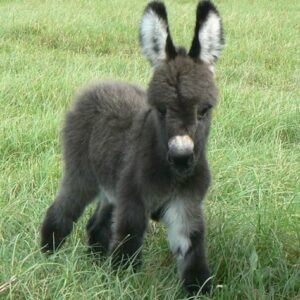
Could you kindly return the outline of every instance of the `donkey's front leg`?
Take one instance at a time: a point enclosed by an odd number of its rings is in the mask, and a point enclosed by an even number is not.
[[[204,239],[204,224],[201,209],[199,205],[186,199],[177,199],[171,202],[165,212],[163,219],[164,223],[168,226],[168,237],[171,250],[177,257],[178,269],[184,285],[190,294],[196,294],[200,289],[202,293],[208,293],[211,289],[211,278],[206,255]]]
[[[209,293],[211,290],[211,274],[209,269],[207,260],[205,252],[204,234],[203,229],[199,228],[199,229],[190,234],[191,246],[185,256],[183,257],[182,262],[179,262],[179,266],[184,285],[188,291],[192,294],[196,294],[200,289],[202,293]]]
[[[126,266],[128,262],[132,262],[135,269],[140,264],[141,252],[144,236],[148,221],[148,217],[146,215],[144,204],[141,198],[138,194],[131,191],[127,188],[127,192],[121,196],[116,206],[113,243],[111,249],[113,266],[117,267],[121,264]]]

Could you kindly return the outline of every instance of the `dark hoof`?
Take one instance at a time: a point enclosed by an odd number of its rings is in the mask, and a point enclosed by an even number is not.
[[[88,243],[91,253],[102,256],[108,254],[111,237],[111,225],[109,224],[96,224],[98,223],[91,224],[91,222],[89,222],[87,226]]]
[[[87,224],[86,229],[88,237],[88,243],[90,252],[99,256],[108,254],[109,250],[110,243],[112,235],[112,229],[111,231],[112,221],[113,205],[108,205],[103,208],[97,207],[95,212],[89,220]]]
[[[191,273],[189,274],[184,274],[184,286],[190,295],[194,295],[198,293],[199,291],[203,294],[210,294],[212,290],[212,280],[210,272],[207,269],[207,271],[196,274]]]
[[[59,223],[58,223],[54,214],[53,215],[50,209],[49,209],[41,229],[41,242],[42,252],[51,254],[62,246],[65,241],[66,237],[70,234],[73,228],[73,223],[71,220],[65,219]]]
[[[118,245],[119,246],[114,246],[112,252],[111,250],[112,260],[112,268],[116,270],[120,268],[125,269],[131,266],[135,272],[139,270],[141,266],[142,262],[142,253],[141,249],[135,251],[132,249],[130,241],[126,242]]]

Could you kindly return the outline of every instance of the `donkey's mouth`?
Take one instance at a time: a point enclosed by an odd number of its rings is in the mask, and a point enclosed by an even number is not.
[[[192,175],[193,174],[194,166],[194,155],[186,156],[179,156],[175,157],[171,156],[168,154],[167,158],[172,171],[176,176],[181,177],[188,177]]]
[[[194,169],[194,167],[185,168],[176,166],[172,165],[174,166],[171,166],[172,173],[177,177],[180,178],[184,179],[188,177],[192,176]]]

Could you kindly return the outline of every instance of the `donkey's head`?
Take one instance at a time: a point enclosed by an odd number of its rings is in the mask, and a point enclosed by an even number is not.
[[[158,1],[154,1],[149,3],[144,12],[140,28],[140,41],[144,53],[154,68],[154,73],[148,89],[148,101],[156,112],[156,122],[160,140],[166,149],[168,161],[175,173],[181,176],[190,174],[199,158],[203,157],[210,125],[211,111],[216,103],[217,91],[214,81],[214,64],[218,58],[224,45],[222,23],[218,11],[210,1],[200,1],[197,8],[195,32],[191,47],[188,53],[183,47],[177,48],[173,44],[169,29],[166,9],[163,3]]]

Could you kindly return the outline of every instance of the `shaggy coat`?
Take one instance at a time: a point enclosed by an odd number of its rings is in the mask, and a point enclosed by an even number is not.
[[[210,175],[206,154],[206,147],[211,121],[212,108],[217,104],[217,91],[214,81],[213,66],[221,51],[224,43],[221,19],[214,5],[208,1],[203,1],[198,4],[194,39],[190,51],[174,46],[169,31],[166,9],[162,2],[155,1],[149,3],[145,9],[140,28],[140,40],[143,51],[153,67],[154,72],[147,91],[129,83],[111,82],[102,82],[83,90],[78,97],[72,110],[68,113],[63,131],[64,151],[64,175],[58,195],[48,210],[42,228],[42,243],[43,251],[52,252],[62,245],[66,237],[71,233],[73,225],[79,218],[87,205],[100,195],[101,200],[87,225],[89,244],[93,252],[112,255],[114,267],[130,261],[135,267],[140,260],[144,235],[150,218],[164,223],[168,228],[168,237],[171,250],[177,258],[179,271],[184,284],[191,293],[210,290],[211,279],[205,252],[204,237],[204,225],[201,205],[210,183]]]

